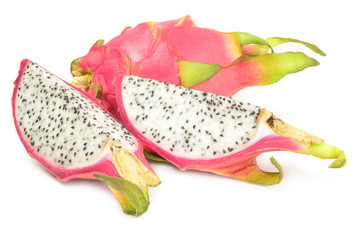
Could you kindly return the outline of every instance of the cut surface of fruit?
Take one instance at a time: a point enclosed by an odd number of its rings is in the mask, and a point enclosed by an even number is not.
[[[96,99],[89,99],[72,86],[63,81],[35,63],[28,60],[23,60],[21,66],[18,77],[15,82],[15,86],[12,101],[15,126],[21,140],[30,156],[36,159],[50,172],[62,181],[67,181],[75,178],[96,179],[95,174],[99,174],[129,181],[138,187],[145,195],[147,186],[155,186],[159,183],[159,179],[149,165],[142,153],[143,149],[135,137],[100,106]]]
[[[194,169],[208,171],[245,179],[253,174],[262,171],[256,167],[255,157],[264,152],[284,150],[313,155],[323,158],[334,158],[341,162],[340,158],[344,158],[343,151],[327,144],[321,139],[281,121],[264,108],[230,98],[177,86],[163,82],[131,76],[125,76],[119,84],[117,100],[123,124],[148,148],[153,150],[162,157],[182,169]],[[330,149],[317,147],[321,144],[327,145]],[[327,157],[322,157],[321,151]]]

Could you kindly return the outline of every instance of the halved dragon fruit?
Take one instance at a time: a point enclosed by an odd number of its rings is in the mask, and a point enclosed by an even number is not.
[[[320,158],[331,159],[337,159],[329,166],[335,168],[344,166],[346,159],[343,151],[326,143],[321,139],[306,132],[290,125],[277,118],[270,112],[263,108],[244,102],[214,94],[189,89],[164,82],[132,76],[126,76],[116,84],[117,101],[122,124],[147,147],[153,150],[162,157],[183,170],[192,169],[211,172],[262,184],[271,184],[278,183],[282,177],[282,173],[268,173],[259,169],[256,162],[256,157],[264,152],[281,150],[312,155]],[[273,158],[272,162],[280,169],[280,167]]]
[[[159,185],[160,181],[142,154],[142,146],[133,135],[129,132],[101,107],[96,99],[89,99],[72,86],[63,81],[35,63],[28,60],[23,60],[15,84],[12,101],[14,122],[20,138],[29,155],[39,161],[44,167],[61,181],[66,181],[77,178],[86,179],[100,179],[107,183],[119,201],[126,213],[139,215],[147,210],[149,202],[148,198],[147,187]]]
[[[104,40],[97,41],[86,56],[74,60],[71,65],[71,71],[74,77],[72,84],[94,97],[101,99],[104,106],[116,114],[116,108],[114,87],[115,79],[120,79],[125,75],[134,75],[158,80],[225,96],[232,96],[241,89],[247,87],[273,84],[288,74],[297,72],[309,67],[319,65],[318,61],[299,52],[273,53],[272,47],[287,42],[297,42],[303,44],[319,54],[326,55],[316,46],[296,39],[272,37],[265,40],[249,33],[235,32],[226,33],[196,26],[188,15],[180,19],[156,23],[152,22],[142,23],[133,28],[128,27],[119,35],[104,45]]]

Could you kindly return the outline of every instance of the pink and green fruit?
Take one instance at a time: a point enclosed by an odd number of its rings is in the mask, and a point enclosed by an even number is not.
[[[286,42],[295,42],[303,44],[320,55],[326,55],[316,46],[296,39],[272,37],[265,40],[249,33],[239,32],[220,32],[212,29],[197,27],[188,15],[180,19],[161,22],[150,22],[142,23],[133,28],[128,27],[119,35],[104,45],[104,40],[97,41],[91,48],[87,55],[74,60],[71,65],[71,71],[74,78],[72,84],[82,89],[90,95],[101,100],[104,106],[116,116],[115,89],[114,84],[125,75],[135,75],[141,77],[154,79],[194,89],[230,97],[243,88],[251,86],[259,86],[272,84],[289,74],[298,72],[309,67],[319,65],[318,61],[300,52],[273,53],[273,47]]]
[[[86,96],[74,87],[63,81],[35,63],[28,60],[23,60],[15,84],[12,101],[14,122],[18,134],[29,155],[39,161],[50,173],[63,182],[73,179],[99,179],[107,183],[126,213],[134,215],[140,215],[146,211],[149,203],[147,186],[157,186],[161,182],[144,157],[141,143],[100,105],[98,100]]]
[[[116,80],[116,98],[121,123],[138,139],[143,143],[145,148],[153,150],[164,159],[184,170],[191,169],[211,172],[221,175],[233,177],[259,184],[271,184],[278,183],[282,176],[281,168],[273,158],[272,162],[281,171],[277,173],[264,172],[257,166],[256,157],[265,152],[278,151],[289,151],[306,154],[325,159],[335,159],[329,167],[336,168],[344,166],[346,162],[345,155],[343,151],[326,143],[321,139],[282,121],[264,108],[230,98],[214,94],[186,88],[167,83],[135,76],[127,76]]]

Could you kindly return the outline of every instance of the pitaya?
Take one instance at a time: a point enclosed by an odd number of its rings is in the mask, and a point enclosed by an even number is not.
[[[14,122],[19,136],[29,155],[39,161],[44,167],[61,181],[66,181],[77,178],[86,179],[99,179],[106,182],[119,201],[126,213],[139,215],[146,211],[149,203],[147,190],[147,186],[156,186],[160,181],[142,154],[142,146],[133,136],[98,104],[96,99],[89,99],[73,87],[52,74],[35,63],[28,60],[23,60],[15,84],[12,101]]]
[[[273,53],[272,47],[285,42],[297,42],[305,45],[321,55],[325,55],[317,46],[290,38],[279,38],[275,37],[265,40],[251,34],[238,32],[225,33],[209,29],[197,27],[188,15],[180,19],[156,23],[152,22],[141,23],[134,28],[128,27],[119,35],[104,45],[104,40],[97,41],[86,56],[74,60],[71,65],[71,71],[74,78],[72,84],[94,97],[101,99],[104,106],[116,114],[114,83],[116,79],[120,79],[125,75],[133,75],[150,78],[225,96],[232,96],[241,89],[250,86],[268,85],[276,82],[288,74],[297,72],[309,67],[319,65],[318,61],[298,52]]]
[[[190,169],[213,172],[217,174],[229,176],[261,184],[273,184],[279,182],[282,174],[262,172],[256,163],[256,157],[264,152],[283,150],[312,155],[320,158],[331,159],[337,159],[329,166],[335,168],[344,166],[346,159],[343,151],[326,143],[319,138],[292,126],[275,117],[272,113],[263,108],[244,102],[214,94],[193,90],[167,83],[133,76],[125,76],[116,83],[117,100],[121,121],[126,128],[143,143],[145,147],[152,149],[162,157],[183,170]],[[273,158],[272,162],[280,169],[280,167]]]

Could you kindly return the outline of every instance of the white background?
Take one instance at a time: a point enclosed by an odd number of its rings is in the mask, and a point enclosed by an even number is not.
[[[344,0],[340,1],[209,1],[113,1],[13,1],[1,1],[0,8],[0,37],[1,100],[0,221],[0,239],[232,239],[361,239],[360,226],[361,205],[360,184],[361,147],[360,142],[360,68],[360,26],[361,20],[357,1]],[[70,62],[75,58],[85,55],[93,43],[99,39],[109,40],[121,32],[123,28],[147,21],[163,21],[182,17],[189,13],[197,25],[224,31],[238,31],[249,32],[264,38],[274,36],[291,37],[314,43],[327,53],[327,57],[322,57],[297,44],[287,44],[275,48],[275,52],[301,51],[320,61],[321,65],[286,77],[275,85],[245,89],[238,97],[267,108],[289,123],[306,130],[345,150],[348,162],[344,169],[327,169],[331,161],[287,152],[272,153],[284,168],[284,179],[279,185],[263,187],[216,175],[192,171],[182,172],[168,164],[152,164],[162,181],[161,185],[150,189],[150,208],[144,215],[137,218],[123,214],[121,208],[104,183],[95,181],[75,180],[64,184],[58,181],[27,155],[16,133],[13,123],[10,103],[13,85],[22,58],[29,58],[66,80],[71,81]],[[264,170],[275,170],[268,160],[271,154],[265,154],[258,160]]]

